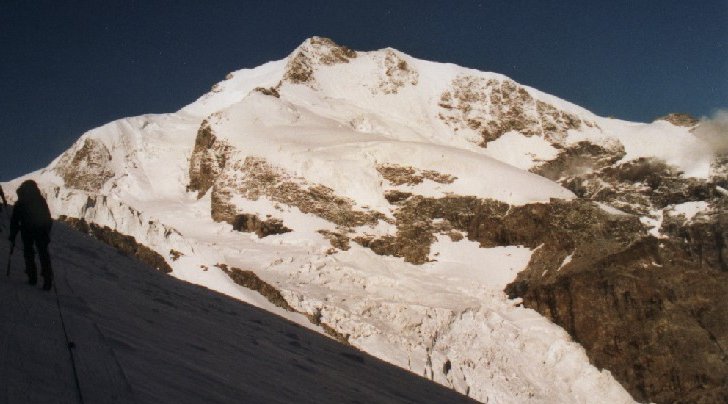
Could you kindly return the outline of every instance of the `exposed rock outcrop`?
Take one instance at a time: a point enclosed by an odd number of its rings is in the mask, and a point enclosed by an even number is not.
[[[266,220],[262,220],[255,215],[251,214],[237,214],[232,223],[234,230],[238,231],[255,233],[259,237],[265,237],[271,235],[282,234],[292,231],[292,230],[283,225],[283,221],[275,218],[267,218]]]
[[[530,171],[555,181],[576,176],[590,173],[611,166],[624,157],[625,153],[624,146],[618,143],[607,145],[600,145],[586,141],[582,141],[567,146],[561,149],[557,157],[534,168]],[[583,196],[578,193],[573,189],[570,189],[579,196]]]
[[[320,184],[311,184],[304,180],[295,178],[279,168],[272,166],[265,159],[247,156],[242,161],[238,160],[231,162],[223,175],[219,176],[216,180],[213,188],[213,196],[212,214],[215,220],[226,220],[232,215],[236,215],[228,202],[234,194],[238,194],[248,199],[253,200],[264,197],[285,205],[297,207],[302,213],[311,213],[340,226],[358,226],[366,224],[376,224],[379,219],[383,218],[382,214],[377,212],[356,210],[352,200],[336,195],[332,189]]]
[[[441,111],[438,117],[455,131],[469,129],[478,133],[481,137],[480,145],[484,147],[491,141],[495,140],[507,132],[516,131],[526,136],[542,135],[549,142],[559,144],[563,141],[569,129],[578,129],[584,126],[594,127],[595,123],[583,120],[578,117],[535,98],[523,87],[508,79],[491,79],[475,76],[461,75],[451,82],[451,90],[445,91],[441,96],[439,104]]]
[[[692,127],[697,125],[700,121],[698,119],[688,114],[682,113],[672,113],[665,116],[660,117],[655,119],[655,121],[662,120],[669,122],[676,126]]]
[[[449,196],[442,198],[428,198],[420,196],[413,196],[396,201],[399,209],[395,212],[397,235],[377,238],[360,236],[354,240],[380,254],[404,257],[406,261],[418,264],[426,262],[431,244],[437,234],[451,235],[453,229],[467,234],[468,239],[476,241],[483,247],[518,245],[534,248],[539,247],[561,252],[559,263],[578,244],[587,244],[584,240],[600,237],[618,246],[623,246],[645,234],[642,225],[636,217],[610,215],[592,203],[579,200],[569,201],[553,200],[549,203],[541,203],[513,206],[497,201],[464,196]],[[532,264],[537,265],[540,255],[536,253]],[[436,224],[434,219],[441,219]]]
[[[609,369],[637,400],[663,402],[725,402],[728,397],[728,359],[726,348],[728,339],[728,305],[724,297],[728,291],[728,273],[702,267],[693,261],[670,256],[674,250],[680,251],[682,246],[647,236],[614,253],[597,255],[599,259],[569,265],[551,277],[539,277],[539,270],[533,265],[506,289],[514,296],[522,297],[525,305],[538,311],[566,329],[587,351],[591,360],[596,366]]]
[[[237,284],[246,288],[256,291],[266,298],[269,301],[275,305],[291,312],[295,311],[275,287],[264,281],[253,272],[248,270],[244,270],[234,267],[229,267],[228,265],[219,263],[215,265],[224,272]]]
[[[66,187],[82,190],[93,193],[100,191],[109,179],[113,178],[115,174],[110,164],[112,157],[108,149],[101,141],[88,137],[84,141],[81,147],[77,150],[70,150],[63,155],[60,160],[55,169],[58,174],[64,180]]]
[[[314,36],[306,41],[295,53],[289,60],[284,75],[283,80],[296,84],[311,84],[314,80],[315,65],[330,65],[340,63],[348,63],[350,59],[356,58],[356,52],[344,46],[339,45],[328,38]]]
[[[412,86],[417,84],[419,79],[419,73],[413,67],[412,68],[402,56],[392,49],[386,49],[383,60],[381,61],[383,74],[380,78],[379,83],[378,90],[385,94],[396,94],[403,88],[408,85]]]
[[[260,235],[279,234],[289,230],[277,219],[253,220],[243,212],[238,212],[234,204],[230,202],[236,193],[252,200],[265,197],[285,205],[298,207],[303,213],[312,213],[341,226],[358,226],[366,224],[374,224],[383,217],[382,213],[356,210],[353,201],[336,195],[332,189],[319,184],[311,184],[301,179],[295,178],[284,171],[271,165],[262,158],[248,156],[241,160],[233,158],[231,147],[215,137],[206,120],[200,127],[190,161],[190,182],[187,188],[190,191],[197,191],[200,198],[211,189],[211,214],[214,220],[228,222],[241,231],[253,231]]]
[[[669,205],[693,201],[710,200],[718,195],[715,186],[723,182],[721,178],[704,179],[685,177],[680,171],[661,160],[650,158],[640,158],[622,163],[618,161],[623,154],[623,149],[608,150],[592,144],[581,147],[582,142],[566,149],[555,159],[531,170],[557,181],[581,198],[606,203],[625,212],[645,216],[649,216]]]
[[[159,271],[166,273],[172,272],[172,268],[168,264],[163,256],[136,241],[134,237],[123,234],[106,226],[100,226],[94,223],[90,223],[83,219],[64,216],[60,216],[58,220],[81,232],[89,235],[129,256],[133,257],[149,265]]]
[[[442,184],[449,184],[454,182],[458,178],[451,175],[442,173],[432,170],[420,170],[410,167],[393,164],[383,164],[376,167],[382,177],[394,185],[416,185],[422,183],[425,179]]]
[[[728,211],[725,201],[715,199],[712,211],[689,221],[683,216],[665,216],[659,239],[635,230],[634,226],[612,226],[610,231],[600,233],[604,220],[582,211],[579,216],[592,223],[583,231],[575,231],[569,225],[545,228],[548,233],[559,234],[559,238],[547,237],[546,242],[534,255],[528,267],[506,290],[513,297],[523,297],[524,305],[538,311],[566,329],[587,351],[592,362],[597,366],[609,369],[637,400],[661,402],[725,402],[728,398],[728,302],[723,298],[728,292],[728,243]]]
[[[198,198],[202,197],[212,186],[215,180],[224,168],[229,156],[230,147],[224,142],[218,140],[213,133],[208,121],[204,120],[198,131],[193,152],[190,159],[190,166],[189,170],[190,182],[187,188],[188,191],[198,191]]]
[[[326,230],[320,230],[317,232],[329,240],[333,248],[339,249],[344,251],[349,250],[350,246],[350,241],[349,237],[341,232],[337,232]]]
[[[259,92],[262,94],[275,97],[276,98],[280,98],[280,96],[279,89],[275,87],[268,87],[270,88],[262,87],[257,87],[253,90]]]

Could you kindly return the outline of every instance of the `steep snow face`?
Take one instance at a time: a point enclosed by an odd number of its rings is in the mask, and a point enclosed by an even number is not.
[[[118,120],[87,132],[67,151],[43,170],[43,179],[61,187],[82,190],[92,194],[108,195],[118,195],[121,200],[140,199],[174,198],[179,195],[179,185],[187,181],[188,164],[183,156],[191,154],[197,129],[200,120],[181,114],[167,114],[163,115],[148,115]]]
[[[679,152],[702,147],[687,129],[666,123],[638,124],[601,118],[577,106],[516,83],[505,76],[419,60],[392,49],[358,53],[321,38],[308,39],[286,59],[232,73],[207,94],[176,113],[122,119],[90,131],[46,169],[29,175],[42,185],[54,214],[83,218],[125,233],[168,258],[175,276],[262,306],[260,297],[232,282],[221,265],[252,271],[279,290],[287,304],[363,350],[485,402],[631,402],[630,397],[608,372],[592,368],[582,348],[558,327],[506,297],[501,290],[527,265],[535,250],[515,245],[485,248],[442,223],[411,217],[404,221],[400,198],[471,198],[503,209],[535,202],[575,198],[574,194],[555,182],[531,172],[583,142],[625,162],[641,157],[658,157],[694,176],[707,176],[706,165]],[[414,265],[402,258],[374,254],[376,242],[423,233],[424,265]],[[291,231],[261,236],[234,230],[250,230],[249,217],[256,223],[280,223]],[[672,140],[656,146],[639,139],[654,139],[661,130]],[[4,185],[9,192],[28,176]]]
[[[330,187],[338,194],[378,210],[386,210],[388,205],[384,197],[382,178],[377,174],[376,165],[395,164],[422,170],[432,170],[455,177],[453,182],[422,190],[422,194],[440,196],[450,193],[488,198],[519,204],[556,198],[569,199],[573,195],[561,187],[540,177],[507,165],[483,154],[466,149],[430,142],[410,136],[414,130],[406,131],[404,136],[399,136],[399,128],[388,125],[385,117],[377,117],[378,130],[361,132],[344,123],[353,121],[360,115],[354,105],[348,112],[343,104],[339,104],[340,119],[324,118],[303,106],[282,100],[286,93],[284,89],[281,99],[257,93],[249,96],[241,102],[212,117],[209,122],[212,131],[219,139],[242,153],[236,157],[256,156],[274,164],[292,175]]]
[[[276,85],[280,80],[283,74],[286,63],[286,60],[273,61],[252,69],[243,69],[229,73],[224,80],[214,85],[211,91],[201,97],[193,103],[182,108],[179,113],[193,116],[197,118],[204,118],[215,112],[225,108],[241,100],[257,87],[270,87]]]

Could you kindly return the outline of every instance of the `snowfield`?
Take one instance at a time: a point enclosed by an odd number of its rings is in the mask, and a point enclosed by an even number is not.
[[[328,187],[338,196],[352,200],[355,210],[380,212],[384,218],[393,218],[397,209],[384,196],[389,189],[435,198],[453,194],[506,202],[510,206],[575,197],[560,185],[526,170],[557,155],[556,143],[569,144],[587,139],[599,145],[619,141],[625,146],[624,160],[653,156],[665,159],[694,176],[707,176],[710,159],[690,159],[680,150],[696,151],[703,146],[685,129],[662,122],[639,124],[602,118],[560,99],[524,86],[528,96],[596,126],[569,130],[556,142],[545,133],[528,137],[515,130],[482,147],[471,128],[454,129],[442,118],[442,95],[456,78],[473,75],[477,80],[503,82],[507,77],[448,65],[421,61],[391,49],[360,53],[345,63],[323,64],[325,54],[308,40],[287,59],[232,73],[212,91],[176,113],[126,118],[87,132],[70,150],[45,169],[3,185],[9,195],[24,178],[35,178],[48,196],[53,214],[82,218],[131,236],[168,259],[176,278],[217,291],[320,331],[303,315],[275,307],[263,297],[234,283],[216,264],[254,271],[259,277],[277,288],[295,311],[319,317],[321,323],[348,337],[348,343],[378,358],[435,381],[482,402],[517,403],[633,403],[628,393],[606,371],[593,368],[583,350],[559,327],[504,295],[503,289],[527,265],[533,251],[519,246],[484,248],[466,238],[457,242],[439,235],[424,266],[413,265],[400,258],[379,255],[353,242],[349,250],[332,253],[331,244],[318,230],[337,231],[338,225],[296,206],[283,204],[268,197],[246,198],[241,190],[230,188],[232,203],[239,212],[280,219],[292,232],[260,238],[253,233],[243,233],[211,218],[212,190],[200,196],[186,189],[190,182],[190,160],[203,120],[218,141],[230,147],[229,162],[254,157],[265,161],[290,178]],[[109,173],[98,190],[69,187],[60,171],[77,152],[91,149],[103,158],[75,163],[74,169],[98,178],[100,172]],[[421,183],[396,185],[382,178],[377,167],[389,164],[434,172],[455,178],[450,182],[425,179]],[[285,79],[297,54],[309,55],[312,74],[309,82],[299,83]],[[354,228],[354,234],[392,235],[397,229],[383,218],[376,224]],[[704,206],[676,206],[675,211],[690,217]],[[675,141],[655,143],[655,136],[668,130]],[[387,65],[392,59],[398,68],[393,74]],[[276,97],[255,88],[274,89]],[[183,254],[173,261],[170,250]],[[465,107],[464,114],[481,113]],[[181,304],[173,295],[170,304]]]

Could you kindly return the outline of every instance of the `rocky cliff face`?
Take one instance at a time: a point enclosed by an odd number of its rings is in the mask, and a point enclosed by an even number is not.
[[[201,124],[196,136],[193,152],[190,160],[189,171],[189,184],[187,189],[191,191],[198,191],[198,198],[205,194],[213,185],[215,179],[225,167],[229,154],[230,147],[223,142],[218,141],[214,135],[206,119]]]
[[[579,129],[583,126],[594,127],[595,123],[583,120],[573,114],[563,111],[552,105],[536,99],[523,87],[508,79],[498,80],[474,76],[462,75],[452,81],[450,90],[445,91],[440,98],[439,106],[441,110],[439,117],[456,131],[468,128],[479,133],[482,138],[481,145],[485,146],[489,142],[497,139],[506,132],[515,131],[527,136],[543,135],[550,142],[560,144],[565,138],[568,129]]]
[[[557,222],[545,231],[558,235],[556,244],[547,242],[534,256],[529,266],[506,290],[514,297],[522,297],[526,306],[533,308],[562,326],[586,348],[594,364],[611,370],[637,400],[661,402],[725,402],[728,398],[728,304],[724,297],[728,291],[728,203],[716,189],[725,183],[725,178],[717,177],[704,181],[681,177],[663,162],[643,159],[595,170],[586,175],[563,175],[562,182],[583,198],[604,202],[628,212],[659,218],[662,222],[648,236],[634,218],[628,227],[616,227],[606,233],[598,231],[612,219],[582,211],[578,219],[595,224],[582,233]],[[689,218],[675,207],[703,203],[708,209]],[[599,149],[592,156],[603,154]]]
[[[109,179],[113,178],[115,174],[110,164],[112,157],[106,146],[101,142],[92,138],[86,138],[77,150],[70,150],[62,156],[55,170],[63,179],[68,187],[79,189],[94,193],[100,191]]]
[[[337,44],[328,38],[316,37],[312,37],[299,47],[289,61],[287,65],[283,80],[296,84],[303,84],[314,85],[314,72],[317,65],[331,65],[341,63],[348,63],[350,59],[356,58],[356,52],[346,47]]]
[[[507,290],[514,296],[522,296],[525,306],[533,308],[563,327],[586,348],[594,364],[611,370],[637,400],[663,402],[724,402],[728,396],[727,383],[728,367],[726,353],[728,306],[723,297],[728,291],[728,273],[707,265],[690,250],[706,251],[702,242],[684,244],[677,240],[664,241],[648,236],[608,255],[598,250],[609,240],[593,243],[589,252],[597,259],[579,263],[575,260],[561,269],[545,269],[555,274],[548,277],[541,276],[541,267],[532,265]],[[708,254],[719,255],[716,242]]]

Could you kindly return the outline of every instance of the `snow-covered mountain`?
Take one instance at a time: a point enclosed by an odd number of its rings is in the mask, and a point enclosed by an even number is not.
[[[322,37],[309,38],[283,60],[231,73],[201,98],[175,113],[122,119],[87,132],[70,149],[44,169],[28,175],[38,181],[48,197],[54,214],[110,240],[130,235],[174,277],[205,286],[304,323],[382,359],[485,402],[632,402],[622,383],[637,400],[664,400],[689,394],[728,395],[723,381],[728,377],[726,307],[716,296],[726,289],[728,223],[725,206],[726,160],[693,132],[697,123],[672,116],[647,124],[605,118],[497,74],[419,60],[393,49],[358,53]],[[699,278],[710,292],[698,291],[691,302],[676,302],[674,281]],[[687,337],[697,339],[696,347],[675,352],[670,345]],[[11,190],[26,176],[5,186]]]

